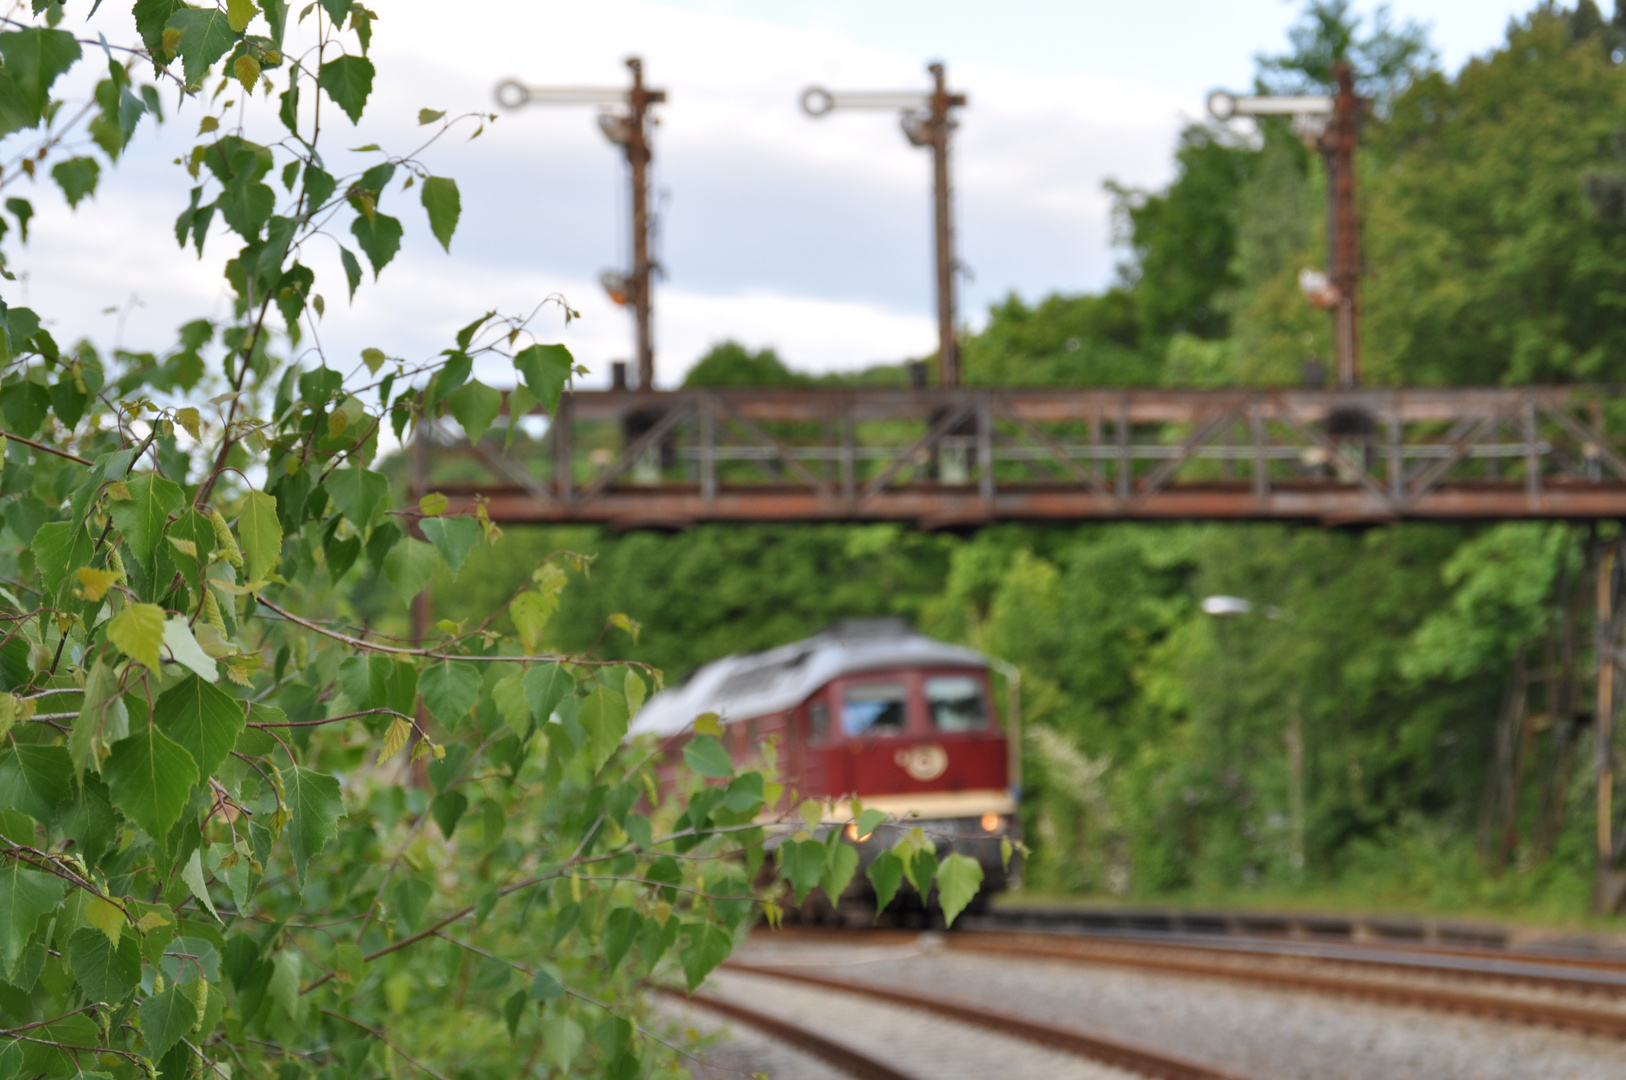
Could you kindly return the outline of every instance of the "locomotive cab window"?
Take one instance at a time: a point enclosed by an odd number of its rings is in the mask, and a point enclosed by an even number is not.
[[[828,740],[829,734],[829,708],[822,702],[814,702],[809,706],[807,714],[807,741],[811,744],[822,744]]]
[[[988,723],[980,679],[969,676],[935,676],[924,680],[924,693],[934,728],[944,732],[961,732],[983,729]]]
[[[905,729],[908,692],[906,685],[900,682],[878,682],[850,685],[845,689],[841,716],[843,732],[850,737],[868,734],[885,735],[901,733]]]

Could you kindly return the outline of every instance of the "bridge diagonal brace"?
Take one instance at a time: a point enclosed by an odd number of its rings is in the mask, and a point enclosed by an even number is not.
[[[628,470],[639,458],[694,412],[694,405],[673,407],[646,432],[626,447],[616,461],[598,474],[588,486],[583,489],[576,500],[577,504],[590,502],[602,495],[613,481]]]
[[[524,489],[531,496],[555,504],[559,502],[554,493],[541,481],[526,471],[505,455],[498,454],[471,441],[470,446],[474,453],[491,468]]]
[[[1351,475],[1364,489],[1377,498],[1386,506],[1393,508],[1397,503],[1390,491],[1364,468],[1359,468],[1341,458],[1336,444],[1322,432],[1307,424],[1285,406],[1276,395],[1272,395],[1273,412],[1276,417],[1328,455],[1328,459],[1339,472]]]
[[[815,474],[796,458],[784,444],[770,435],[758,425],[743,415],[728,400],[722,400],[721,404],[729,422],[749,437],[772,450],[780,461],[793,472],[809,487],[817,491],[821,498],[834,499],[834,492],[828,483]]]
[[[1589,447],[1594,450],[1598,459],[1606,463],[1621,479],[1626,480],[1626,460],[1610,446],[1606,438],[1589,424],[1579,421],[1562,408],[1544,404],[1539,409],[1580,441],[1584,448]]]
[[[1458,418],[1443,437],[1443,444],[1455,445],[1470,434],[1475,427],[1484,421],[1484,417],[1481,413]],[[1423,460],[1408,469],[1403,470],[1401,481],[1402,498],[1421,478],[1428,474],[1436,463],[1430,460]]]
[[[952,429],[975,411],[971,405],[965,405],[947,411],[922,438],[891,462],[885,470],[865,487],[859,498],[859,502],[867,501],[879,494],[902,469],[914,462],[923,453],[928,452],[940,442]]]
[[[1142,498],[1156,493],[1170,481],[1178,469],[1190,461],[1192,453],[1213,434],[1227,424],[1234,423],[1239,419],[1238,409],[1232,408],[1218,411],[1199,422],[1181,443],[1175,456],[1162,461],[1146,475],[1141,484],[1134,492],[1132,499]]]
[[[1445,479],[1449,472],[1466,458],[1482,433],[1494,433],[1503,416],[1500,412],[1492,412],[1481,417],[1451,442],[1451,453],[1446,457],[1430,463],[1418,471],[1406,494],[1406,500],[1411,503],[1422,497]]]
[[[1006,406],[1001,406],[1000,411],[1003,416],[1015,423],[1025,436],[1044,447],[1051,461],[1062,468],[1072,479],[1085,486],[1094,494],[1105,497],[1111,497],[1111,493],[1102,480],[1081,466],[1069,455],[1061,444],[1017,411]]]

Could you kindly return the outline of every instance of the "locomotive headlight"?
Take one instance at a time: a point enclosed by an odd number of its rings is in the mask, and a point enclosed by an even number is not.
[[[858,833],[857,824],[855,820],[854,822],[849,822],[845,829],[846,836],[851,841],[858,843],[866,842],[874,833],[866,833],[861,836]]]
[[[987,813],[981,816],[980,823],[982,828],[985,832],[992,833],[999,830],[1001,823],[1001,816],[995,813]]]

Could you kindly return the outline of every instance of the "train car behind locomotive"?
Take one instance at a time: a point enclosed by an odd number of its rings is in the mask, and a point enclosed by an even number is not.
[[[759,761],[761,743],[775,738],[786,790],[832,802],[823,829],[843,828],[865,867],[897,834],[857,837],[850,808],[852,798],[924,829],[934,837],[941,858],[951,851],[976,857],[984,871],[984,886],[971,907],[976,911],[1008,883],[999,841],[1016,837],[1020,776],[1015,716],[1001,729],[988,678],[991,660],[976,651],[927,638],[898,618],[843,621],[808,639],[758,654],[725,658],[699,668],[684,683],[654,696],[632,721],[631,735],[653,734],[667,740],[668,760],[678,760],[694,719],[709,712],[721,718],[724,744],[739,766]],[[867,922],[876,898],[861,871],[842,898],[814,899],[803,915]],[[925,905],[906,885],[893,907],[917,912]]]

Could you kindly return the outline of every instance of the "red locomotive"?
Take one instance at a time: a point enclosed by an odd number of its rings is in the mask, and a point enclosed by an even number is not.
[[[834,800],[824,828],[847,828],[847,841],[858,847],[861,868],[896,838],[895,829],[860,838],[852,824],[851,798],[923,828],[936,838],[940,858],[952,851],[976,857],[984,869],[984,885],[970,910],[977,911],[1008,882],[999,840],[1016,837],[1020,762],[1014,692],[1007,731],[1000,728],[987,676],[992,661],[981,653],[921,636],[902,619],[866,619],[841,622],[808,639],[761,653],[728,657],[699,668],[682,684],[654,696],[633,720],[630,734],[667,736],[669,760],[678,760],[689,724],[708,711],[722,718],[724,744],[738,765],[760,760],[760,743],[776,738],[784,783],[802,796]],[[805,919],[869,923],[874,916],[874,892],[861,871],[842,898],[825,898],[816,891],[801,913]],[[891,906],[905,919],[918,919],[929,907],[906,884]]]

